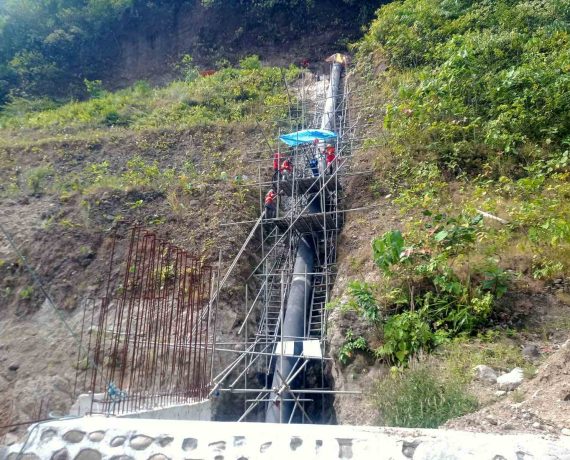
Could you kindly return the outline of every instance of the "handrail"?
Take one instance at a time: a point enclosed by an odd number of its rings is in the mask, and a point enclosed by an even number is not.
[[[249,243],[253,237],[257,229],[262,222],[263,218],[265,215],[265,211],[263,211],[250,232],[248,236],[244,242],[240,250],[236,255],[230,266],[223,277],[218,285],[217,289],[212,296],[208,304],[208,308],[204,309],[201,314],[201,320],[204,320],[209,311],[213,306],[226,282],[236,265],[239,259],[245,250]],[[196,332],[198,321],[191,332],[195,333]]]

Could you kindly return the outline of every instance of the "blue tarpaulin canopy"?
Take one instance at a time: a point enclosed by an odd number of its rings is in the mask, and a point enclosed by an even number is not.
[[[312,143],[316,138],[320,141],[325,141],[336,138],[337,134],[331,131],[326,130],[314,129],[307,129],[283,135],[279,137],[281,141],[290,146],[296,146],[302,144],[308,143]]]

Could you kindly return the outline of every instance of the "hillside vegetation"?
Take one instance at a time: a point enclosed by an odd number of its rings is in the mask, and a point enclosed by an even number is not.
[[[381,412],[385,421],[402,424],[434,426],[473,407],[457,396],[454,385],[460,374],[469,376],[476,361],[458,357],[456,351],[464,348],[466,355],[481,347],[489,348],[491,356],[507,351],[502,367],[525,364],[516,345],[500,345],[505,336],[524,338],[518,334],[544,313],[538,308],[546,287],[562,282],[570,270],[570,4],[561,0],[514,1],[478,1],[404,0],[382,7],[363,40],[356,45],[358,81],[368,89],[360,98],[361,115],[374,122],[367,130],[365,159],[375,166],[374,178],[365,187],[369,196],[390,195],[388,202],[399,223],[374,237],[369,253],[377,272],[372,283],[356,278],[346,286],[342,310],[357,312],[365,325],[362,337],[349,330],[339,357],[347,365],[361,352],[403,369],[421,353],[434,350],[451,358],[427,371],[421,365],[402,370],[405,383],[385,382],[379,391]],[[433,393],[421,396],[416,383],[430,381]],[[441,406],[426,410],[431,414],[403,413],[429,407],[428,401],[440,401]],[[562,302],[567,311],[568,295],[560,290],[551,303]],[[358,260],[352,259],[353,275],[363,271]],[[450,375],[457,361],[461,362],[462,373]],[[443,378],[449,391],[437,390]],[[521,301],[523,296],[536,297],[529,302]]]
[[[271,60],[274,49],[287,48],[298,64],[303,58],[313,59],[321,54],[323,43],[334,41],[345,42],[360,35],[360,26],[369,21],[380,0],[361,2],[353,0],[261,0],[257,1],[221,0],[3,0],[0,4],[0,107],[13,97],[52,97],[63,99],[87,97],[83,80],[102,80],[107,88],[120,88],[143,78],[162,83],[177,75],[176,64],[184,54],[192,54],[205,68],[218,68],[225,62],[236,64],[243,57],[254,52],[265,54],[264,59]]]

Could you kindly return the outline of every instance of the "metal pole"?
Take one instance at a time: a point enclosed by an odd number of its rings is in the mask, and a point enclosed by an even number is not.
[[[215,312],[213,316],[212,341],[213,339],[212,346],[210,380],[212,383],[214,374],[214,361],[216,346],[216,339],[217,341],[216,332],[216,328],[218,311],[219,303],[219,296],[217,296],[215,304]],[[218,267],[216,281],[217,283],[216,290],[219,291],[220,285],[221,265],[222,261],[222,252],[220,248],[219,252],[218,263]]]

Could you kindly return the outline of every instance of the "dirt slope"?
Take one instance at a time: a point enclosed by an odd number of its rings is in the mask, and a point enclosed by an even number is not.
[[[259,210],[257,193],[252,193],[248,187],[225,177],[226,156],[237,174],[244,173],[246,148],[259,134],[256,127],[241,126],[237,131],[223,127],[193,131],[163,131],[152,133],[108,133],[90,141],[78,140],[30,141],[27,145],[2,144],[0,151],[0,169],[3,177],[13,178],[20,188],[4,192],[0,199],[0,222],[41,280],[57,306],[54,310],[5,238],[0,239],[0,421],[10,423],[44,417],[51,412],[66,413],[73,399],[78,342],[83,314],[88,316],[102,294],[108,270],[112,237],[118,237],[116,258],[120,260],[127,248],[125,238],[131,225],[140,225],[189,250],[211,263],[217,263],[219,249],[223,254],[222,271],[229,264],[250,229],[246,226],[219,227],[222,222],[252,219]],[[104,186],[76,192],[63,190],[58,180],[74,178],[81,181],[86,171],[105,160],[110,164],[108,175],[119,175],[134,171],[128,162],[135,157],[163,172],[171,167],[180,173],[171,180],[182,181],[181,188],[161,188],[158,183],[125,188]],[[232,335],[241,323],[243,312],[238,307],[243,273],[254,260],[246,257],[235,271],[221,300],[218,326],[221,336]],[[26,173],[40,166],[49,167],[52,172],[36,194],[27,190]],[[194,176],[183,179],[182,167],[189,162],[193,164]],[[214,161],[214,150],[220,159]],[[78,389],[82,386],[81,374]]]
[[[560,433],[563,429],[566,434],[570,435],[570,339],[562,345],[558,351],[554,352],[538,370],[536,376],[531,380],[525,381],[515,393],[479,411],[448,422],[445,427],[453,429],[482,432],[491,431],[505,433],[519,432],[550,433]]]

